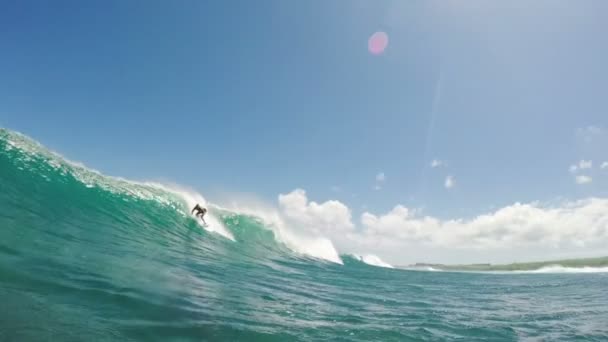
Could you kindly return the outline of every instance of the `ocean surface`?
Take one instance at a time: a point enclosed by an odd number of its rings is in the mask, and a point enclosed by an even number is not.
[[[325,254],[323,245],[302,245],[269,219],[207,203],[200,194],[165,185],[130,181],[105,175],[67,160],[24,135],[0,128],[0,341],[608,341],[608,273],[588,269],[584,272],[555,268],[530,272],[475,273],[396,269],[376,258]],[[209,227],[203,227],[188,211],[197,201],[210,207]]]

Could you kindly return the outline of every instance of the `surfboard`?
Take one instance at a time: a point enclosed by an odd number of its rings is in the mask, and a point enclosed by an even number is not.
[[[209,224],[202,220],[200,217],[196,216],[194,217],[196,221],[200,222],[201,225],[206,228],[209,227]]]

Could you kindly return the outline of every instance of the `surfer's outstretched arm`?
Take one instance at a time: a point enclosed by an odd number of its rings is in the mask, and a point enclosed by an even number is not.
[[[197,211],[200,207],[197,203],[194,208],[191,210],[191,214],[195,212],[193,211]]]

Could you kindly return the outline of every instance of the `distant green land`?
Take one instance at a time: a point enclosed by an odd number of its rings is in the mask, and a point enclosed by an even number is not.
[[[590,258],[570,259],[534,262],[503,264],[474,264],[452,265],[439,264],[421,263],[417,263],[413,265],[406,266],[405,268],[414,268],[431,267],[435,269],[444,270],[477,271],[530,271],[552,266],[558,266],[574,268],[591,267],[608,267],[608,257],[599,257],[597,258]]]

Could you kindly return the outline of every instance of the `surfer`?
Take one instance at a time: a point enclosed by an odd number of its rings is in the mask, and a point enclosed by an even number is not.
[[[196,210],[195,217],[200,217],[200,218],[206,226],[206,224],[207,224],[204,219],[204,215],[206,214],[207,210],[207,209],[202,207],[198,204],[196,204],[196,206],[192,209],[191,214],[195,212]]]

